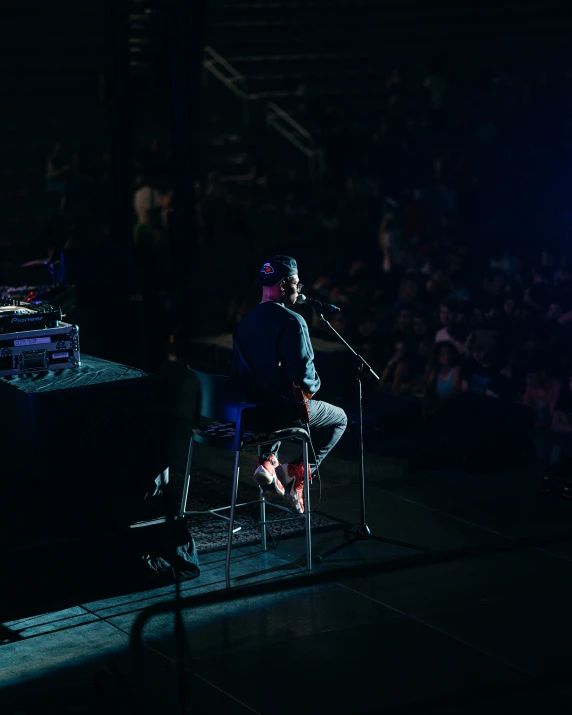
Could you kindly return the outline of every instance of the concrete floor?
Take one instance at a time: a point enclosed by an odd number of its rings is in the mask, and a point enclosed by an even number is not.
[[[404,462],[367,452],[368,521],[374,534],[430,547],[424,562],[417,552],[384,543],[360,542],[315,567],[318,573],[337,567],[381,562],[387,567],[379,575],[183,610],[189,654],[186,683],[190,713],[287,713],[293,709],[334,713],[458,713],[569,712],[572,707],[572,622],[567,618],[572,592],[572,504],[556,495],[540,495],[536,468],[472,475],[449,469],[409,472]],[[177,713],[176,651],[172,616],[155,616],[145,628],[145,679],[134,683],[128,637],[136,615],[148,605],[173,598],[173,585],[141,592],[106,595],[104,586],[93,599],[86,598],[46,613],[32,607],[23,617],[3,623],[5,642],[0,647],[0,713],[128,713],[132,693],[143,691],[146,713]],[[280,541],[276,549],[262,554],[257,546],[234,550],[233,586],[299,575],[304,549],[303,538]],[[342,446],[325,464],[321,511],[354,522],[360,513],[355,460]],[[223,554],[216,552],[203,557],[201,577],[183,584],[184,597],[225,588]],[[189,426],[185,388],[172,408],[181,432],[173,435],[172,465],[181,468]],[[204,451],[198,459],[218,471],[229,470],[228,456]],[[314,550],[317,554],[343,538],[339,532],[315,535]],[[411,565],[400,566],[402,557],[412,557]]]

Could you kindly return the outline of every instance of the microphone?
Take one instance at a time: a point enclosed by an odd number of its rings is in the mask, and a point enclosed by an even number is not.
[[[302,294],[298,294],[297,299],[297,303],[310,305],[312,307],[317,310],[331,313],[335,313],[340,312],[341,309],[337,306],[332,304],[326,303],[313,299],[309,298]]]

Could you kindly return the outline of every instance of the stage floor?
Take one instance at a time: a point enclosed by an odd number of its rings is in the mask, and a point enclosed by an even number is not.
[[[344,550],[316,567],[317,572],[344,566],[381,562],[386,567],[379,575],[184,610],[183,616],[191,657],[188,678],[193,713],[290,713],[293,709],[334,713],[506,713],[520,710],[565,713],[572,707],[572,626],[568,616],[572,595],[572,504],[556,495],[541,495],[536,467],[475,475],[444,468],[409,472],[406,462],[367,451],[368,515],[374,534],[430,547],[424,563],[416,552],[385,544],[363,542]],[[172,598],[174,586],[67,604],[65,608],[42,611],[39,591],[36,610],[15,621],[4,621],[0,651],[0,713],[95,712],[94,679],[101,666],[106,665],[103,713],[130,712],[121,695],[122,679],[133,689],[129,635],[135,616],[149,604]],[[155,617],[145,629],[145,700],[148,713],[178,713],[173,618]],[[276,549],[264,554],[256,546],[235,549],[233,564],[234,586],[299,575],[304,551],[303,538],[280,541]],[[352,522],[360,515],[355,464],[350,449],[342,449],[325,464],[322,511]],[[183,596],[224,588],[224,553],[216,552],[203,556],[201,577],[183,584]],[[173,435],[172,462],[175,469],[183,465],[193,386],[186,384],[171,406],[180,429]],[[204,451],[199,460],[221,472],[231,466],[224,456]],[[315,535],[315,554],[340,541],[340,532]],[[5,582],[5,592],[17,585]],[[402,558],[415,557],[403,567]]]

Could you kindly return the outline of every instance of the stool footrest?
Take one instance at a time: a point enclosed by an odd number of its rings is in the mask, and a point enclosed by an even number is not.
[[[183,516],[198,515],[209,514],[214,514],[219,511],[227,510],[231,509],[231,506],[218,507],[218,508],[203,510],[186,510],[180,514]],[[252,501],[241,503],[236,505],[236,507],[240,507],[255,504],[259,504],[259,500]],[[222,518],[228,518],[227,516]]]
[[[221,514],[217,514],[215,510],[204,510],[200,511],[185,511],[183,518],[187,516],[203,516],[210,515],[226,521],[230,521],[230,517]],[[238,520],[234,520],[239,524]]]

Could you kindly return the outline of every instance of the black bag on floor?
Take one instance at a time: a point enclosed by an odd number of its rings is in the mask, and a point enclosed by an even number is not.
[[[178,576],[180,580],[185,580],[198,577],[200,573],[199,561],[195,542],[188,532],[184,520],[178,519],[171,521],[161,519],[143,526],[130,529],[130,550],[138,556],[142,562],[151,572],[159,575],[163,574],[174,579]]]
[[[148,492],[144,501],[148,520],[130,525],[128,530],[131,549],[139,555],[143,562],[153,573],[175,578],[186,579],[197,577],[200,573],[199,561],[195,542],[188,531],[185,520],[175,517],[174,505],[169,482],[163,483],[163,476],[155,478],[155,487],[153,492]],[[141,506],[138,513],[143,513]]]

